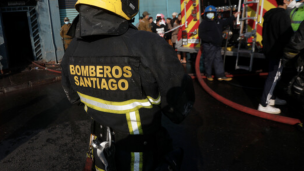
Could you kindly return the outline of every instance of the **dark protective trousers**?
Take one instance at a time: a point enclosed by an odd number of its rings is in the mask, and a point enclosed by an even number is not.
[[[210,43],[204,43],[202,44],[203,48],[204,62],[206,76],[208,77],[212,76],[212,67],[214,67],[216,77],[220,78],[225,76],[223,61],[221,53],[221,47],[219,47],[215,46]]]
[[[266,107],[270,99],[274,99],[275,98],[273,95],[275,88],[279,80],[280,80],[284,65],[282,61],[282,59],[270,59],[269,64],[269,74],[266,80],[263,93],[262,95],[261,102],[260,102],[262,106]]]

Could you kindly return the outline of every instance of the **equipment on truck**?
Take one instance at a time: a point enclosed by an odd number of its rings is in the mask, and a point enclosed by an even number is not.
[[[232,38],[229,40],[228,47],[222,50],[222,55],[231,56],[237,56],[235,67],[237,69],[242,69],[252,71],[253,63],[253,59],[256,58],[265,59],[264,55],[262,52],[262,37],[263,19],[263,15],[269,10],[276,7],[277,5],[275,0],[231,0],[231,4],[228,5],[224,3],[218,6],[214,6],[218,17],[219,15],[223,19],[228,18],[236,12],[241,12],[242,14],[237,17],[237,20],[230,29],[233,34]],[[198,34],[197,35],[200,22],[204,19],[199,15],[205,12],[200,9],[204,9],[207,3],[204,3],[204,1],[194,0],[181,0],[181,11],[182,19],[181,23],[183,46],[176,49],[179,51],[193,53],[197,53],[200,47],[200,42]],[[248,65],[240,65],[241,58],[245,58],[249,59]],[[209,1],[211,6],[213,4],[219,4],[220,2]],[[196,21],[193,16],[197,17]],[[228,34],[225,34],[224,36],[225,38]],[[232,14],[229,13],[232,9]],[[235,45],[232,43],[236,42]],[[231,34],[229,31],[229,36]]]

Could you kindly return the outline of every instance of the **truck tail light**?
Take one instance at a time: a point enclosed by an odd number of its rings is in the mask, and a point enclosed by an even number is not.
[[[183,45],[187,45],[188,43],[188,35],[186,30],[182,31],[182,39]]]

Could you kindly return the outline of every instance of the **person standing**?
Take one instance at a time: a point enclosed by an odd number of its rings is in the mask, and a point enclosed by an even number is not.
[[[155,25],[155,23],[153,21],[153,17],[149,17],[149,20],[148,18],[150,25],[151,30]]]
[[[179,27],[175,33],[175,30],[172,34],[172,37],[174,34],[174,39],[176,38],[175,46],[174,46],[177,50],[178,48],[183,46],[182,43],[182,27],[180,27],[181,23],[181,13],[179,13],[178,16],[177,20],[175,20],[175,23],[174,28],[178,27],[179,25]],[[181,63],[186,64],[187,62],[186,57],[187,59],[186,52],[177,51],[177,56]]]
[[[265,57],[269,60],[269,73],[265,83],[264,89],[258,109],[260,111],[272,114],[280,114],[282,111],[278,108],[272,106],[276,105],[282,105],[286,104],[286,101],[275,97],[273,93],[275,89],[276,85],[280,79],[283,70],[284,64],[284,60],[282,59],[284,55],[284,48],[289,42],[292,36],[293,32],[291,25],[291,21],[289,17],[286,12],[286,9],[290,2],[289,0],[276,0],[278,7],[270,10],[266,12],[264,16],[263,31],[262,38],[263,36],[263,42],[262,40],[264,52]]]
[[[230,81],[233,79],[231,78],[227,78],[225,75],[224,66],[221,53],[221,46],[223,38],[222,36],[223,28],[224,27],[232,23],[239,13],[239,12],[235,13],[234,15],[229,18],[225,20],[220,20],[218,19],[216,14],[217,10],[214,6],[211,5],[206,7],[205,12],[206,19],[204,19],[201,23],[199,27],[199,36],[201,40],[203,49],[204,60],[204,64],[207,80],[212,81],[213,81],[212,72],[212,67],[214,67],[216,76],[219,81]]]
[[[290,7],[293,7],[290,13],[291,24],[293,31],[297,31],[301,23],[304,19],[304,0],[300,1],[302,2],[295,3],[295,1],[293,1],[289,4],[289,8]],[[290,5],[291,4],[293,3],[293,5]]]
[[[162,25],[160,24],[162,19],[158,18],[156,20],[156,24],[155,25],[152,29],[152,32],[157,33],[160,37],[164,37],[165,33],[164,35],[165,31],[165,25]]]
[[[162,14],[157,14],[156,16],[156,20],[154,21],[155,25],[158,18],[162,19],[160,21],[161,26],[162,25],[165,25],[166,23],[164,19],[164,15]]]
[[[149,15],[151,15],[146,11],[144,12],[143,13],[143,22],[140,23],[138,29],[138,30],[149,31],[147,32],[152,32],[151,27],[151,26],[148,19],[149,19]]]
[[[175,22],[176,19],[177,21],[176,15],[177,17],[178,13],[174,12],[172,14],[171,26],[173,27]]]
[[[72,40],[72,37],[68,35],[67,34],[67,33],[69,30],[71,26],[70,21],[69,23],[69,18],[67,17],[64,18],[64,23],[65,23],[61,28],[60,32],[60,36],[62,37],[64,44],[65,51],[67,49]]]
[[[78,0],[75,6],[79,14],[78,20],[74,21],[72,25],[74,30],[70,32],[75,37],[66,52],[61,63],[62,69],[62,85],[69,101],[74,104],[83,103],[85,112],[92,118],[91,133],[92,131],[90,150],[88,155],[93,161],[86,164],[93,163],[94,170],[100,171],[105,170],[125,170],[148,171],[163,170],[158,167],[169,169],[179,170],[181,152],[176,153],[177,157],[173,156],[171,140],[166,130],[162,125],[161,118],[165,115],[174,123],[181,123],[191,110],[194,103],[194,90],[191,77],[185,73],[173,50],[164,39],[155,34],[144,31],[138,31],[132,23],[132,19],[138,12],[138,0],[131,0],[126,3],[122,0],[111,1],[105,0]],[[104,27],[92,27],[102,23]]]
[[[292,10],[293,11],[295,9],[300,7],[304,1],[304,0],[291,0],[289,5],[287,7],[286,11],[289,16],[290,16]]]
[[[168,32],[170,30],[174,27],[171,26],[171,21],[172,19],[171,18],[167,18],[166,21],[165,32],[167,32],[169,33],[166,33],[164,37],[165,37],[166,41],[168,42],[170,46],[173,46],[171,39],[172,37],[172,32]]]

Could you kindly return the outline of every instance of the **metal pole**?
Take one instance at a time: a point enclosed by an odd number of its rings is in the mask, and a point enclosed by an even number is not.
[[[55,53],[55,59],[56,63],[58,63],[57,54],[57,50],[55,46],[54,38],[53,31],[53,27],[51,18],[50,5],[49,0],[47,0],[48,8],[49,16],[49,20],[51,29],[51,33],[53,46]]]
[[[225,66],[226,56],[227,50],[228,42],[230,31],[230,24],[228,27],[228,35],[226,41],[224,52],[224,72],[225,70]],[[231,0],[228,0],[230,8],[230,18],[232,15]]]
[[[262,0],[260,14],[260,19],[259,23],[261,24],[262,23],[263,13],[264,4],[264,0]]]

